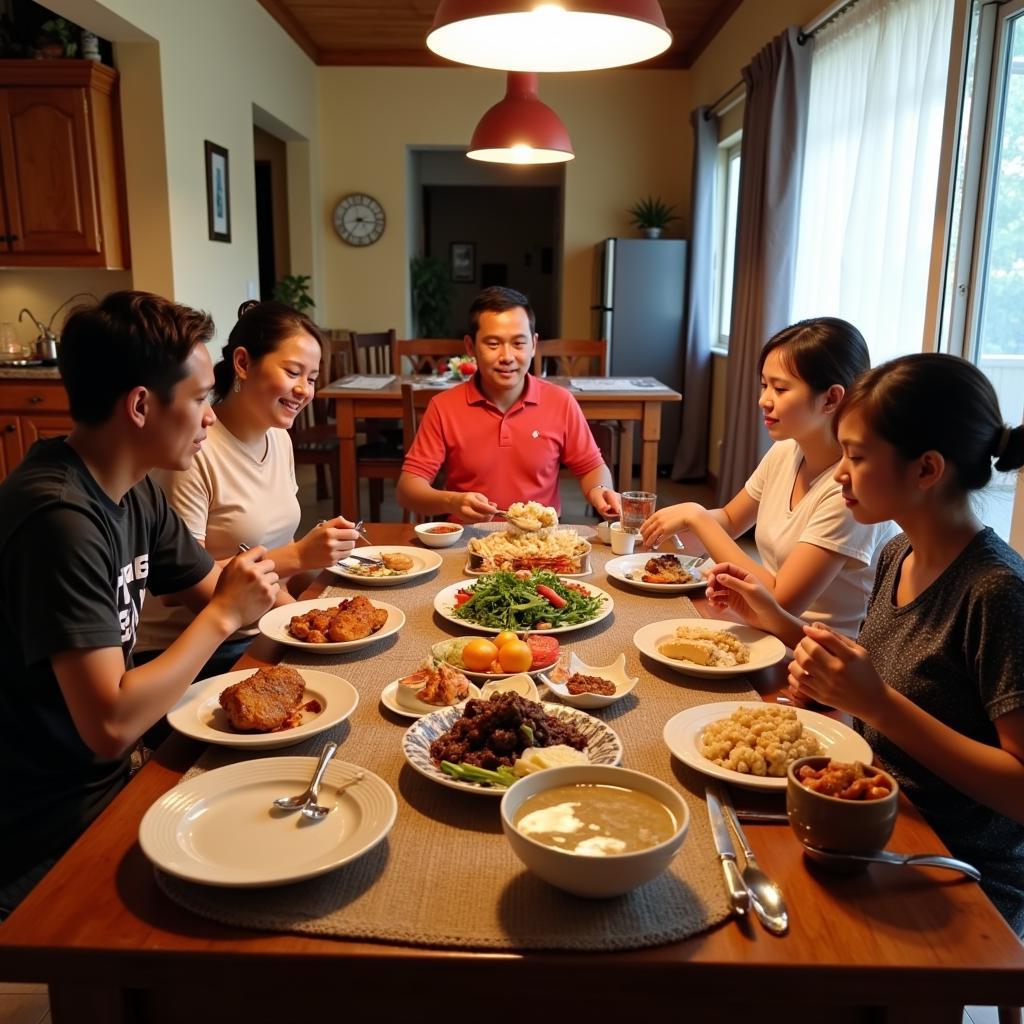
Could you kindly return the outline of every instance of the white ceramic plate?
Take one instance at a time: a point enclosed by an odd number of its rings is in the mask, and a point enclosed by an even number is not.
[[[484,796],[501,797],[508,790],[504,787],[490,786],[455,779],[442,771],[433,761],[429,752],[430,744],[449,729],[462,715],[461,708],[448,708],[423,717],[411,725],[403,737],[402,750],[411,767],[425,777],[446,787]],[[543,710],[554,717],[570,722],[588,738],[587,754],[593,764],[617,765],[621,762],[622,744],[617,734],[602,721],[573,708],[553,703],[542,703]]]
[[[329,571],[349,581],[372,587],[394,587],[426,575],[443,565],[443,558],[434,550],[417,547],[383,545],[371,547],[360,547],[355,549],[353,553],[371,558],[379,558],[382,553],[407,555],[413,562],[413,568],[399,575],[378,577],[360,575],[351,571],[344,565],[338,564],[326,567]]]
[[[572,651],[565,674],[566,678],[577,673],[606,679],[615,685],[615,693],[611,695],[592,693],[571,694],[563,683],[555,682],[547,672],[541,678],[551,692],[564,703],[583,710],[590,710],[605,707],[624,697],[633,690],[638,681],[638,677],[629,677],[625,668],[625,654],[620,654],[614,663],[604,666],[590,666],[584,662]]]
[[[456,606],[456,594],[463,588],[472,590],[478,581],[471,579],[460,581],[445,588],[436,595],[434,601],[434,609],[443,618],[461,627],[476,629],[481,632],[497,635],[503,629],[480,625],[465,619],[455,617],[452,612]],[[549,630],[537,631],[549,636],[566,633],[589,627],[603,620],[613,611],[614,603],[610,594],[593,584],[574,579],[573,584],[584,588],[592,595],[605,597],[597,615],[588,621],[577,624],[558,627]]]
[[[359,702],[359,693],[347,680],[324,672],[303,668],[295,668],[307,685],[302,703],[315,699],[321,706],[321,712],[303,711],[300,724],[288,730],[265,733],[239,733],[232,728],[226,712],[220,707],[219,696],[224,689],[254,675],[255,669],[235,671],[196,682],[167,715],[168,723],[177,731],[204,742],[231,747],[269,749],[291,745],[318,733],[344,720],[352,714]]]
[[[275,607],[268,612],[259,620],[258,627],[261,633],[274,641],[312,653],[340,653],[359,649],[398,632],[406,622],[404,611],[386,602],[375,601],[371,602],[376,608],[388,611],[388,617],[381,629],[365,638],[348,642],[316,644],[308,643],[291,636],[286,629],[292,617],[304,614],[315,609],[324,609],[337,606],[344,598],[334,597],[323,597]]]
[[[785,645],[777,638],[763,631],[730,621],[698,618],[680,618],[654,622],[637,630],[633,638],[634,645],[644,654],[656,661],[684,674],[709,678],[726,678],[744,674],[773,665],[783,659],[786,652]],[[680,626],[696,627],[718,631],[729,631],[750,648],[750,660],[746,664],[731,666],[705,666],[668,657],[658,651],[658,645],[675,637],[675,629]]]
[[[285,812],[273,807],[274,798],[300,792],[308,785],[316,765],[316,757],[271,757],[236,763],[204,773],[169,790],[148,809],[140,825],[139,840],[144,854],[161,870],[189,881],[228,887],[263,887],[298,881],[336,869],[368,851],[388,834],[397,814],[397,799],[389,786],[376,775],[353,764],[335,760],[328,765],[320,793],[320,803],[336,805],[322,821],[312,822],[297,811]],[[362,770],[365,778],[337,792],[336,788],[351,780]]]
[[[458,670],[471,679],[483,682],[505,679],[513,675],[520,674],[513,672],[484,672],[474,671],[452,664]],[[450,645],[463,641],[467,642],[480,637],[460,637],[436,642],[431,648],[431,653],[436,657],[444,660],[444,652]],[[535,678],[541,673],[557,665],[557,659],[544,666],[528,670],[528,674]],[[542,631],[536,635],[543,635],[546,631]]]
[[[380,702],[389,710],[398,715],[411,718],[420,718],[433,712],[429,711],[417,711],[398,703],[397,692],[399,681],[397,679],[389,683],[380,694]],[[452,707],[462,708],[468,699],[478,698],[482,695],[480,691],[472,682],[469,686],[469,697]]]
[[[684,763],[702,773],[745,788],[767,790],[786,790],[787,778],[764,777],[749,775],[721,767],[699,753],[698,741],[706,727],[729,716],[738,707],[758,707],[760,702],[755,698],[748,701],[729,701],[700,705],[678,713],[664,725],[663,738],[671,753]],[[856,732],[841,722],[809,710],[794,708],[806,732],[817,738],[825,754],[842,762],[858,761],[869,765],[873,759],[873,752],[865,740]]]
[[[701,570],[714,564],[710,559],[704,559],[694,556],[676,555],[685,567],[699,573],[690,582],[675,584],[662,584],[648,583],[638,579],[632,579],[627,574],[632,571],[642,570],[649,559],[655,556],[652,552],[619,556],[608,561],[605,566],[608,576],[627,585],[640,590],[667,593],[681,592],[704,588],[707,586],[707,580],[699,574]]]

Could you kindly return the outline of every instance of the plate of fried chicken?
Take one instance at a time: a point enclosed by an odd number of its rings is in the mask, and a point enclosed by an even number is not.
[[[676,554],[649,554],[640,553],[616,557],[606,562],[605,569],[609,577],[641,590],[673,593],[703,588],[708,584],[702,572],[713,564],[712,560],[701,557]]]
[[[233,747],[270,749],[300,742],[346,719],[358,706],[359,696],[353,685],[343,678],[321,671],[279,665],[257,670],[238,670],[196,682],[167,715],[168,722],[178,732],[208,743]]]
[[[358,649],[398,632],[405,623],[405,612],[392,604],[372,601],[360,594],[350,598],[321,598],[292,603],[273,608],[260,619],[258,625],[262,634],[277,642],[317,653],[339,653]]]

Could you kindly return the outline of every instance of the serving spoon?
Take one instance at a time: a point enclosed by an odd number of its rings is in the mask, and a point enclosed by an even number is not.
[[[830,851],[804,844],[804,848],[811,859],[827,865],[852,864],[883,863],[914,867],[918,866],[942,868],[960,872],[975,881],[980,881],[981,871],[968,863],[945,855],[927,854],[909,855],[882,850],[871,853],[845,853]]]
[[[781,887],[761,869],[748,842],[728,793],[721,787],[720,800],[739,842],[745,862],[740,874],[749,894],[752,908],[762,925],[771,933],[777,935],[785,934],[788,928],[788,915]]]
[[[507,510],[498,509],[492,514],[501,517],[525,533],[531,533],[540,532],[544,527],[537,520],[517,517],[512,517]]]

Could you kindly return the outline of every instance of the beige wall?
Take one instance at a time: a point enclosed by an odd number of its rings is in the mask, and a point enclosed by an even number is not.
[[[480,116],[504,95],[504,78],[500,73],[466,69],[324,68],[319,72],[322,204],[318,213],[324,242],[321,323],[373,331],[390,326],[409,331],[407,244],[411,204],[407,189],[411,148],[466,145]],[[561,331],[567,336],[589,337],[593,246],[604,237],[632,232],[625,209],[646,194],[658,195],[671,204],[685,205],[684,163],[687,158],[686,111],[689,106],[686,72],[626,71],[542,77],[539,96],[557,111],[569,130],[577,158],[566,166]],[[384,205],[388,225],[381,240],[368,248],[350,248],[336,236],[330,223],[334,206],[344,194],[357,191],[370,193]]]
[[[134,284],[173,294],[174,299],[212,312],[221,340],[233,324],[235,309],[258,276],[253,171],[253,121],[256,106],[286,127],[297,151],[293,158],[289,144],[290,210],[310,218],[314,205],[308,197],[317,190],[317,108],[316,69],[310,60],[255,0],[102,0],[51,0],[51,9],[119,44],[130,44],[122,69],[121,89],[126,98],[124,123]],[[232,242],[222,244],[208,239],[203,141],[208,139],[228,149]],[[315,267],[319,239],[308,223],[293,225],[291,266]],[[73,288],[71,276],[51,282],[64,295]]]

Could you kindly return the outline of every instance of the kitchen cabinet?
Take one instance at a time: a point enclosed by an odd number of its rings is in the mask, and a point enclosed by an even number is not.
[[[88,267],[123,269],[129,267],[129,258],[117,71],[89,60],[0,60],[0,267]]]
[[[60,380],[45,378],[9,379],[0,381],[0,480],[12,471],[22,459],[34,442],[42,438],[66,435],[71,431],[73,423],[70,417],[67,395]]]

